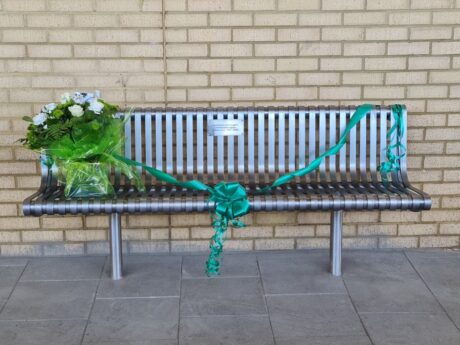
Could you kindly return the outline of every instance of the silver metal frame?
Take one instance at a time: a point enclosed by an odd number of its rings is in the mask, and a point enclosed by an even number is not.
[[[402,158],[400,171],[392,174],[389,186],[383,183],[377,170],[378,165],[386,159],[387,133],[393,123],[390,107],[377,106],[352,130],[346,144],[340,151],[337,157],[326,158],[318,171],[297,179],[293,183],[278,188],[268,195],[260,195],[254,192],[284,173],[303,168],[317,156],[336,143],[355,110],[354,106],[322,107],[182,109],[136,109],[131,119],[125,124],[124,155],[175,175],[179,179],[197,178],[207,183],[216,183],[221,180],[237,180],[246,186],[252,211],[300,211],[307,210],[332,211],[331,226],[331,270],[334,275],[340,275],[342,213],[346,210],[404,210],[419,211],[431,208],[431,199],[427,194],[410,185],[407,174],[407,155]],[[56,177],[56,168],[42,164],[42,182],[38,191],[23,202],[24,215],[63,214],[109,214],[110,220],[113,279],[121,279],[121,232],[120,215],[126,213],[150,213],[205,212],[214,207],[204,192],[191,191],[159,183],[147,174],[143,177],[148,190],[146,194],[137,192],[126,178],[122,177],[119,171],[113,172],[116,197],[108,199],[66,199]],[[238,119],[243,121],[244,132],[234,136],[210,136],[206,130],[215,119]],[[405,107],[403,113],[404,132],[402,142],[407,148],[407,115]],[[120,112],[117,116],[124,117],[126,113]]]

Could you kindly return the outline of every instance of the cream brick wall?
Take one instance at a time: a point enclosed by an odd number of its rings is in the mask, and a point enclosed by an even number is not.
[[[409,156],[410,176],[417,186],[433,195],[434,208],[423,213],[395,212],[346,213],[344,230],[346,247],[459,247],[460,225],[460,39],[460,1],[446,0],[90,0],[0,0],[0,255],[57,255],[107,252],[107,216],[26,218],[21,215],[21,201],[37,189],[39,168],[35,155],[21,148],[15,141],[23,135],[26,125],[20,117],[32,114],[65,91],[100,89],[106,100],[122,105],[157,106],[292,105],[383,103],[405,103],[409,110]],[[227,248],[249,250],[327,247],[329,215],[325,213],[295,213],[256,213],[245,218],[249,228],[229,230]],[[123,216],[125,250],[133,252],[154,252],[206,250],[210,231],[208,214],[191,215]]]

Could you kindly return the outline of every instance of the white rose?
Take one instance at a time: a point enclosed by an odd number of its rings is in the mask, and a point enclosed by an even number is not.
[[[42,125],[46,120],[47,118],[47,114],[45,113],[40,113],[33,117],[33,123],[38,126],[38,125]]]
[[[90,106],[89,104],[88,110],[92,111],[97,114],[101,114],[100,113],[104,107],[104,104],[100,102],[95,98],[90,101]]]
[[[95,95],[92,93],[86,93],[84,96],[83,101],[84,99],[84,103],[88,102],[92,102],[93,99],[95,99]]]
[[[78,104],[84,104],[85,102],[84,95],[79,92],[75,92],[73,96],[72,97],[73,101]]]
[[[70,106],[68,109],[71,113],[73,116],[77,117],[81,117],[84,113],[83,108],[81,106],[77,105],[72,105],[74,106]]]
[[[64,104],[71,100],[70,94],[68,93],[64,93],[61,97],[61,101],[60,99],[61,104]]]
[[[42,111],[49,114],[55,109],[56,109],[56,105],[55,103],[51,103],[46,105],[45,106]]]

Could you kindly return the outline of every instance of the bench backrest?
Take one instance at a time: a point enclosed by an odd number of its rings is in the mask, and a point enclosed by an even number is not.
[[[196,178],[207,183],[215,183],[222,180],[243,182],[248,184],[255,183],[270,183],[281,174],[304,167],[316,157],[337,142],[355,109],[353,106],[334,107],[245,108],[193,109],[136,109],[125,127],[125,156],[167,172],[181,179],[189,179]],[[350,133],[347,143],[336,157],[326,158],[318,171],[297,182],[331,182],[342,181],[355,182],[376,182],[381,180],[377,168],[380,163],[386,160],[385,151],[388,142],[387,134],[393,123],[390,107],[376,107]],[[392,174],[392,180],[405,183],[406,179],[406,157],[401,160],[401,172]],[[153,182],[149,174],[143,176],[147,185]],[[125,183],[123,178],[116,177],[115,184]],[[406,111],[404,108],[403,120],[406,127]],[[406,146],[406,128],[402,142]],[[118,113],[122,118],[127,113]]]

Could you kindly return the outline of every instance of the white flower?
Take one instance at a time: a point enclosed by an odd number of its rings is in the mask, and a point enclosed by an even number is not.
[[[71,100],[70,94],[68,93],[64,93],[61,97],[61,101],[60,99],[61,104],[64,104]]]
[[[91,103],[92,101],[95,97],[96,96],[92,93],[86,93],[84,96],[84,103],[88,102]]]
[[[40,113],[33,117],[33,123],[38,126],[38,125],[42,125],[46,120],[47,118],[47,114],[45,113]]]
[[[45,106],[42,110],[42,112],[48,113],[49,114],[57,107],[55,103],[51,103],[46,105]]]
[[[85,102],[84,95],[79,92],[75,92],[73,96],[72,97],[73,101],[78,104],[84,104]]]
[[[95,98],[90,101],[90,106],[89,104],[88,110],[92,111],[96,114],[100,114],[100,113],[104,107],[104,104],[100,102],[98,102],[97,98]]]
[[[73,116],[77,117],[81,117],[84,113],[83,108],[81,106],[77,105],[72,105],[74,106],[70,106],[68,109],[71,113]]]

